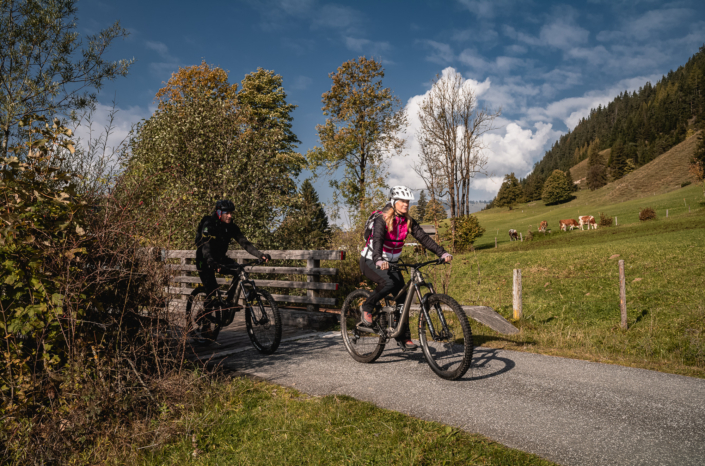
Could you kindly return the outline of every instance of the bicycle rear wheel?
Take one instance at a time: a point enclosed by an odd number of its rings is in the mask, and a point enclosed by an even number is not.
[[[254,299],[246,305],[245,317],[247,330],[248,335],[254,347],[260,352],[264,354],[271,354],[275,352],[279,345],[281,340],[282,326],[281,318],[278,307],[276,303],[269,292],[258,289]]]
[[[449,380],[454,380],[463,376],[470,367],[473,351],[473,342],[470,324],[462,308],[452,297],[442,294],[429,294],[427,301],[430,325],[422,311],[419,317],[419,337],[426,361],[434,372],[440,377]]]
[[[207,313],[205,308],[207,293],[205,288],[199,286],[189,295],[186,308],[186,331],[187,336],[193,338],[196,343],[204,345],[210,345],[216,341],[221,328],[220,326],[210,321],[206,316]]]
[[[371,328],[367,333],[359,328],[358,325],[361,321],[361,304],[370,296],[370,292],[366,290],[356,290],[349,294],[346,298],[341,311],[340,319],[341,333],[346,349],[354,360],[363,363],[370,363],[379,358],[383,351],[385,346],[385,342],[384,337]]]

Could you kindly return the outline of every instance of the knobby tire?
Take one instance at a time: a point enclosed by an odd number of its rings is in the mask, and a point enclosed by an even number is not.
[[[357,324],[361,322],[361,304],[372,294],[366,290],[355,290],[347,296],[343,305],[340,316],[340,321],[341,333],[346,349],[353,359],[362,363],[371,363],[378,359],[384,350],[385,344],[384,337],[377,333],[366,333],[358,330]]]
[[[430,319],[438,338],[434,340],[422,311],[419,316],[419,338],[426,361],[434,372],[440,377],[447,380],[455,380],[463,376],[470,367],[473,353],[473,341],[471,329],[467,316],[456,300],[446,294],[428,294],[426,300]],[[438,312],[443,312],[447,326],[443,326]],[[443,311],[443,305],[448,307]]]
[[[251,302],[246,304],[245,316],[247,332],[250,339],[253,345],[260,353],[267,354],[271,354],[275,352],[281,342],[282,328],[281,316],[277,305],[270,293],[265,290],[258,289],[255,299]],[[268,321],[264,324],[258,323],[265,313]]]

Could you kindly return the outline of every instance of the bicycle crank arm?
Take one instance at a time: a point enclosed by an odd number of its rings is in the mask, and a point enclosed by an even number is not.
[[[366,333],[378,333],[378,331],[372,328],[364,326],[361,324],[357,324],[356,329],[361,332]]]

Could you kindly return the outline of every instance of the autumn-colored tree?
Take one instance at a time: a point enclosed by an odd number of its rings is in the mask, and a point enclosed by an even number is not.
[[[231,199],[235,202],[234,220],[253,241],[263,244],[271,240],[270,231],[274,230],[296,191],[294,180],[303,165],[303,158],[292,151],[293,133],[287,131],[287,117],[292,108],[285,103],[283,90],[276,87],[261,86],[261,96],[257,96],[257,77],[278,78],[268,72],[259,72],[247,79],[246,96],[238,100],[237,86],[228,82],[227,71],[203,64],[180,69],[156,95],[160,105],[154,115],[138,127],[132,143],[132,156],[127,162],[125,176],[135,181],[148,180],[153,188],[144,195],[145,221],[155,217],[156,210],[173,212],[154,232],[151,241],[157,244],[183,248],[192,247],[194,232],[200,218],[211,212],[217,199]],[[250,102],[268,104],[249,106]]]
[[[307,157],[313,171],[322,171],[329,176],[343,167],[343,179],[331,181],[331,185],[348,206],[355,211],[364,212],[369,205],[384,198],[385,178],[385,161],[394,154],[400,154],[405,142],[400,136],[408,123],[400,101],[389,88],[383,87],[384,70],[380,61],[363,57],[344,62],[335,72],[329,75],[333,82],[331,89],[322,95],[323,112],[328,118],[325,123],[316,127],[322,147],[316,147],[308,152]]]
[[[237,104],[237,84],[230,84],[228,72],[218,67],[212,67],[202,60],[202,65],[180,68],[178,72],[174,73],[166,84],[155,95],[159,110],[174,109],[186,109],[188,104],[197,102],[204,103],[210,101],[218,101],[222,104],[231,108]]]

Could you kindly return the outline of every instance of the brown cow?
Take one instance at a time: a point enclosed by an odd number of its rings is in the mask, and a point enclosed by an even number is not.
[[[579,226],[579,224],[576,220],[572,219],[565,219],[559,221],[559,226],[562,231],[567,231],[568,226],[569,227],[571,231]]]
[[[546,233],[546,232],[548,225],[547,221],[541,221],[538,228],[539,232]]]
[[[587,216],[580,216],[579,219],[580,229],[583,230],[583,225],[586,225],[588,230],[589,230],[591,226],[595,229],[597,228],[597,225],[594,217],[589,215]]]

